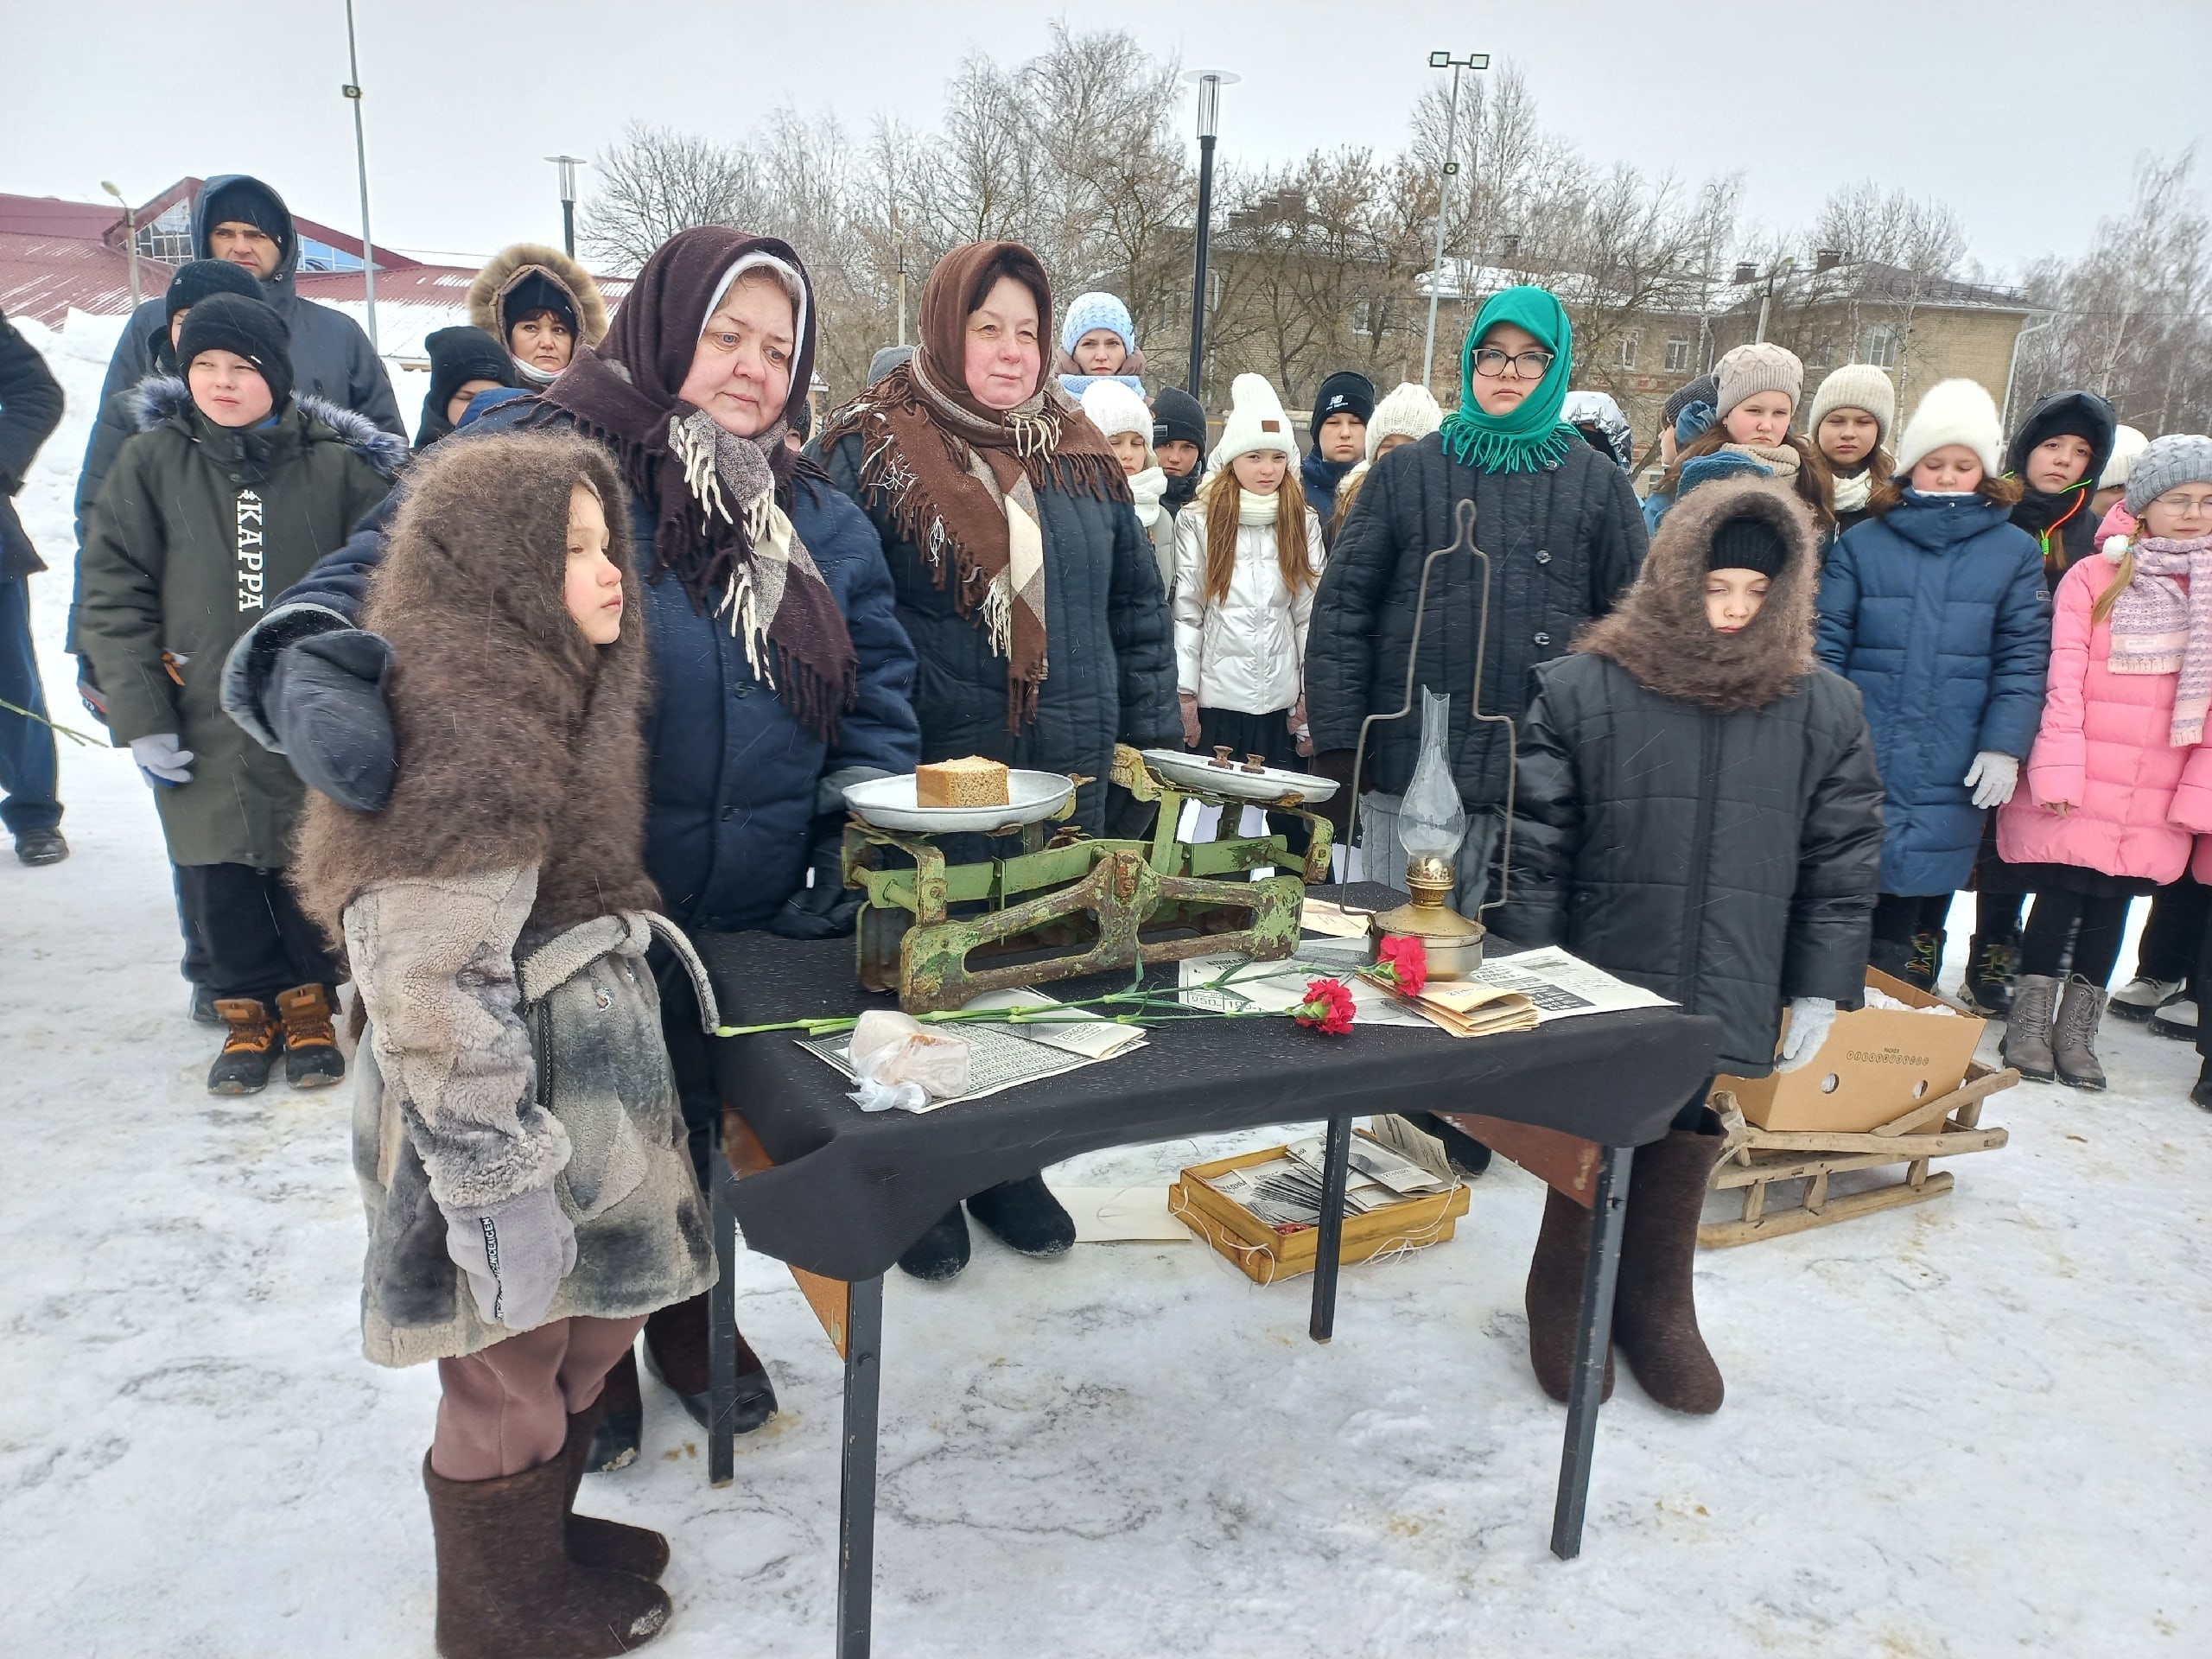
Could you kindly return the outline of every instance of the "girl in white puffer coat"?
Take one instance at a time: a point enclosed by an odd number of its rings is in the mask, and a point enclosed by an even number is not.
[[[1298,488],[1284,486],[1299,462],[1295,432],[1273,387],[1259,374],[1243,374],[1234,381],[1231,407],[1206,485],[1177,516],[1173,606],[1181,710],[1186,743],[1204,753],[1225,745],[1238,760],[1257,753],[1271,766],[1295,767],[1297,755],[1310,752],[1305,739],[1303,667],[1312,605],[1325,556],[1319,522]]]

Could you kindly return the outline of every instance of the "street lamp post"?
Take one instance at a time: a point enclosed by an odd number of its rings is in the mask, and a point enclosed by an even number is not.
[[[127,263],[131,308],[134,314],[141,302],[142,298],[134,207],[123,197],[114,182],[102,181],[102,189],[124,207],[127,237]]]
[[[1488,68],[1488,54],[1472,54],[1455,58],[1447,51],[1431,51],[1428,62],[1434,68],[1452,67],[1452,77],[1437,219],[1424,355],[1423,385],[1428,385],[1432,371],[1444,251],[1450,181],[1459,171],[1456,153],[1456,117],[1461,69],[1478,71]]]
[[[1786,278],[1794,269],[1794,256],[1783,258],[1767,273],[1764,288],[1762,296],[1755,340],[1761,343],[1765,340],[1775,283],[1777,278]]]
[[[545,157],[546,161],[555,163],[558,169],[558,186],[563,208],[565,251],[573,258],[575,251],[575,207],[576,200],[576,167],[586,163],[586,159],[563,154]]]
[[[353,0],[346,0],[350,78],[340,92],[353,105],[357,141],[357,164],[361,206],[366,332],[373,352],[378,346],[374,285],[374,249],[372,234],[365,158],[365,144],[357,53],[355,45]]]
[[[1219,71],[1197,71],[1184,77],[1198,87],[1198,134],[1201,153],[1199,188],[1198,196],[1190,352],[1185,389],[1194,397],[1199,397],[1202,377],[1212,168],[1217,136],[1220,87],[1240,80],[1236,73]]]

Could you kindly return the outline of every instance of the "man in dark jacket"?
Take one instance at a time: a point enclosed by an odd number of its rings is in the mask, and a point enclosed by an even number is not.
[[[341,312],[298,297],[295,285],[302,250],[290,212],[275,189],[248,175],[225,175],[208,180],[193,205],[191,231],[194,258],[223,258],[249,270],[265,300],[283,317],[290,331],[294,385],[299,393],[360,415],[404,441],[407,433],[385,371],[360,327]],[[79,545],[88,538],[86,518],[117,453],[131,433],[128,417],[113,400],[156,368],[155,340],[166,335],[168,311],[166,296],[146,300],[127,322],[112,356],[100,394],[101,416],[88,446],[74,502]]]
[[[0,708],[0,818],[14,838],[16,856],[26,865],[49,865],[67,857],[68,849],[57,827],[60,818],[56,748],[46,709],[30,626],[29,577],[46,569],[22,525],[12,501],[40,448],[59,423],[64,408],[60,389],[35,349],[0,315],[0,699],[16,709]]]
[[[1635,578],[1648,542],[1628,476],[1560,421],[1572,342],[1565,312],[1546,290],[1524,286],[1492,296],[1463,346],[1462,404],[1441,431],[1377,458],[1333,546],[1314,604],[1306,663],[1306,703],[1319,772],[1344,783],[1333,803],[1341,832],[1363,720],[1399,710],[1409,683],[1449,695],[1452,772],[1472,820],[1454,902],[1470,916],[1486,890],[1485,873],[1510,776],[1509,749],[1498,726],[1477,721],[1470,701],[1479,654],[1481,713],[1519,716],[1532,667],[1566,652],[1583,624],[1608,612]],[[1365,868],[1371,878],[1395,882],[1404,868],[1395,831],[1397,801],[1411,779],[1421,741],[1419,720],[1378,721],[1370,733],[1359,808]],[[1457,508],[1472,502],[1478,558],[1462,550],[1434,563],[1417,641],[1414,620],[1429,554],[1454,543]]]

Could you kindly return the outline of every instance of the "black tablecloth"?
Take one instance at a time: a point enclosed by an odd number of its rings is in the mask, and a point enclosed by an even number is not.
[[[1169,1022],[1152,1027],[1147,1046],[1121,1058],[926,1114],[862,1113],[847,1096],[849,1081],[780,1032],[715,1042],[721,1097],[740,1110],[777,1166],[738,1182],[734,1202],[749,1247],[832,1279],[863,1280],[882,1273],[951,1205],[971,1192],[1098,1148],[1284,1122],[1403,1110],[1463,1110],[1535,1124],[1612,1145],[1640,1145],[1662,1137],[1680,1106],[1713,1070],[1721,1033],[1718,1021],[1669,1008],[1568,1019],[1532,1032],[1458,1040],[1439,1032],[1376,1026],[1329,1038],[1285,1019]],[[833,1016],[896,1002],[858,989],[852,939],[802,942],[753,932],[703,936],[699,942],[728,1024]],[[1129,983],[1127,972],[1043,986],[1061,1001],[1102,993]],[[1394,903],[1385,888],[1351,889],[1351,903]],[[1174,983],[1173,963],[1153,974],[1154,983]]]

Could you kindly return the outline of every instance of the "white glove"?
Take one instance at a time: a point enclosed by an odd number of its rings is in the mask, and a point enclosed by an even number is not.
[[[1972,804],[1978,809],[1995,808],[2010,801],[2017,787],[2020,762],[2017,758],[1997,751],[1979,752],[1962,783],[1974,791]]]
[[[191,782],[190,765],[195,757],[193,751],[182,749],[177,734],[161,734],[132,740],[129,746],[133,758],[149,784],[156,787],[175,788]]]
[[[530,1190],[488,1206],[439,1206],[446,1221],[448,1256],[466,1274],[482,1321],[515,1332],[530,1331],[543,1322],[562,1281],[572,1271],[578,1257],[574,1227],[562,1209],[551,1185]]]
[[[1789,1004],[1788,1027],[1776,1070],[1785,1072],[1795,1071],[1808,1062],[1819,1051],[1834,1022],[1838,1007],[1834,1000],[1817,997],[1793,998]]]

